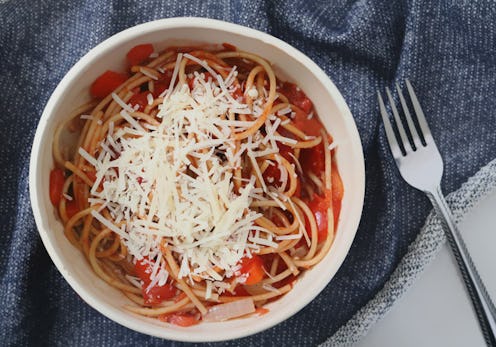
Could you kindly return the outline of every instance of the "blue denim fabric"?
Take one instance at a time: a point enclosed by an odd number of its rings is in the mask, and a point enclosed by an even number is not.
[[[355,118],[362,140],[366,163],[367,189],[362,221],[350,254],[333,280],[315,300],[295,316],[271,329],[253,336],[229,342],[212,344],[216,346],[311,346],[322,342],[346,322],[382,288],[418,233],[431,207],[423,194],[413,190],[402,181],[391,158],[379,117],[375,91],[408,77],[415,87],[445,162],[445,172],[442,185],[445,192],[452,191],[496,155],[496,3],[492,0],[471,1],[439,0],[315,1],[305,0],[287,1],[144,1],[42,1],[0,0],[0,9],[0,149],[0,226],[0,345],[153,346],[180,346],[184,344],[154,338],[131,331],[112,322],[85,304],[62,278],[49,258],[39,238],[31,212],[27,185],[29,153],[36,126],[44,106],[54,88],[73,64],[92,47],[118,31],[149,20],[178,16],[201,16],[222,19],[262,30],[289,42],[315,60],[328,74],[345,97]]]

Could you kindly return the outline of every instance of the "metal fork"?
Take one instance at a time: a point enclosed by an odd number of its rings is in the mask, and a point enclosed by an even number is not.
[[[407,125],[406,131],[388,87],[386,92],[397,128],[398,138],[392,127],[380,92],[378,92],[378,98],[380,110],[390,148],[400,173],[407,183],[427,194],[437,214],[443,222],[444,229],[452,251],[457,262],[479,321],[480,326],[486,342],[488,346],[496,346],[496,309],[480,277],[457,227],[440,187],[440,183],[443,172],[443,161],[431,133],[423,112],[410,82],[406,80],[406,85],[419,127],[415,125],[400,87],[396,83],[396,88]]]

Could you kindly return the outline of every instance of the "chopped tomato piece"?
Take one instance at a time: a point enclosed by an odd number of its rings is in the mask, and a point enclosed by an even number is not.
[[[182,300],[188,296],[183,292],[182,292],[174,298],[174,302],[176,302],[176,303]]]
[[[154,83],[154,90],[152,94],[154,98],[158,98],[169,86],[170,82],[170,80],[166,82],[164,81],[159,81]]]
[[[76,214],[80,211],[77,203],[75,200],[71,200],[66,203],[66,213],[68,218],[70,219]]]
[[[263,177],[264,181],[271,185],[277,188],[280,184],[280,172],[279,167],[277,163],[272,164],[274,165],[269,165],[263,173]]]
[[[294,84],[289,82],[285,82],[280,86],[279,91],[287,97],[290,103],[291,103],[303,110],[306,114],[310,113],[313,106],[311,101],[301,89]]]
[[[296,110],[295,113],[296,114],[293,123],[297,128],[303,131],[306,135],[311,136],[321,136],[321,130],[323,126],[319,120],[316,117],[308,118],[308,114],[305,113],[298,110]]]
[[[262,176],[267,183],[275,187],[279,187],[281,183],[280,180],[280,172],[279,167],[277,163],[272,163],[275,165],[269,165],[264,172]],[[292,148],[283,144],[278,142],[277,145],[279,149],[279,154],[287,160],[293,162],[294,160],[291,155],[293,152]]]
[[[294,155],[294,153],[293,149],[289,146],[283,144],[279,142],[277,142],[277,145],[279,149],[279,154],[287,160],[291,162],[293,159],[292,155]]]
[[[334,218],[334,225],[336,229],[337,225],[341,208],[342,201],[344,194],[344,187],[336,165],[332,163],[331,179],[332,193],[333,214]]]
[[[198,324],[199,322],[195,315],[187,313],[174,313],[170,314],[158,315],[159,320],[172,324],[183,327],[186,327]]]
[[[143,111],[148,104],[148,94],[152,94],[148,91],[144,91],[146,92],[142,92],[135,94],[130,98],[128,103],[133,107],[137,104],[139,106],[138,111]]]
[[[156,82],[154,87],[154,91],[152,94],[154,98],[158,98],[168,87],[169,89],[170,80],[167,82]]]
[[[241,267],[240,270],[241,276],[246,276],[245,285],[253,285],[259,282],[264,278],[265,274],[263,266],[263,261],[261,257],[253,253],[251,258],[246,257],[242,258],[240,263]]]
[[[319,243],[323,241],[327,238],[328,230],[328,224],[327,211],[330,206],[331,196],[331,192],[327,191],[323,197],[319,195],[314,193],[314,194],[311,200],[307,202],[308,206],[312,212],[315,218],[317,226],[318,234],[318,241]],[[311,230],[308,222],[307,222],[306,228],[309,232]]]
[[[93,169],[89,169],[87,170],[83,170],[83,171],[86,175],[88,179],[94,183],[96,181],[97,177],[96,171]],[[99,184],[99,188],[102,189],[103,189],[103,185],[106,179],[103,177],[100,182]],[[119,156],[119,153],[117,153],[117,156]],[[115,169],[118,170],[118,168]]]
[[[176,295],[177,291],[176,287],[171,284],[165,284],[162,286],[157,286],[159,285],[154,286],[147,290],[148,285],[142,285],[142,295],[145,300],[145,304],[150,305],[155,305],[159,304],[165,300],[173,298]]]
[[[188,85],[190,90],[192,90],[194,87],[195,82],[194,81],[194,77],[189,77],[187,80]]]
[[[331,179],[331,191],[326,191],[323,197],[314,193],[313,198],[309,201],[307,201],[308,206],[315,216],[318,232],[318,242],[322,242],[327,238],[328,228],[328,224],[327,211],[332,202],[333,215],[334,219],[334,227],[336,229],[341,208],[342,199],[344,195],[344,187],[336,165],[332,162]],[[307,220],[306,225],[307,230],[311,229]]]
[[[148,289],[151,282],[151,275],[153,270],[154,262],[145,257],[141,261],[137,261],[135,265],[135,271],[137,275],[143,282],[142,287],[142,294],[146,305],[155,305],[159,304],[163,301],[174,297],[177,293],[177,289],[171,284],[167,283],[161,286],[156,285]]]
[[[141,260],[136,261],[135,267],[135,271],[137,275],[143,282],[148,283],[151,281],[150,276],[152,272],[152,262],[146,257],[145,257]]]
[[[310,100],[311,99],[305,98],[300,101],[299,103],[299,107],[306,112],[309,113],[313,106]]]
[[[108,70],[107,70],[94,81],[90,88],[91,95],[97,98],[103,98],[107,96],[128,79],[128,75]]]
[[[84,171],[87,177],[93,182],[97,181],[96,180],[96,171],[92,170],[87,170],[89,171]]]
[[[325,170],[325,157],[324,146],[321,142],[319,145],[307,149],[303,149],[300,154],[300,163],[304,171],[305,170],[310,170],[318,176]]]
[[[54,169],[50,172],[49,183],[49,193],[51,202],[54,206],[58,206],[61,200],[62,196],[64,181],[65,183],[64,171],[60,169]]]
[[[254,313],[258,314],[260,316],[264,315],[270,311],[266,308],[262,307],[257,307],[259,308],[256,308]]]
[[[235,51],[237,50],[236,46],[233,45],[228,43],[223,43],[222,46],[228,51]]]
[[[154,86],[153,97],[156,98],[160,96],[167,88],[169,88],[171,82],[173,70],[167,70],[158,78],[160,79],[154,82]]]
[[[250,295],[246,290],[243,285],[239,285],[239,283],[235,288],[232,293],[228,291],[226,291],[221,295],[230,297],[243,296],[248,296]]]
[[[153,45],[151,44],[142,44],[134,47],[128,52],[126,56],[128,60],[128,61],[131,66],[138,65],[147,59],[154,51]]]

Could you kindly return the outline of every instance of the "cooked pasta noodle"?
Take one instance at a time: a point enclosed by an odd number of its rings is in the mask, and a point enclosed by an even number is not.
[[[140,57],[141,52],[150,50],[150,45],[141,45],[132,49],[127,56],[141,62],[130,67],[131,76],[108,71],[97,79],[91,87],[92,101],[79,107],[57,128],[53,142],[53,155],[55,166],[50,175],[50,198],[57,208],[67,239],[84,254],[96,274],[110,285],[122,291],[131,300],[126,308],[133,312],[183,326],[195,324],[211,315],[213,306],[221,310],[230,302],[241,300],[244,310],[226,313],[225,317],[242,316],[290,291],[295,280],[327,254],[333,242],[343,194],[343,189],[331,148],[332,137],[324,130],[309,99],[295,84],[279,80],[269,62],[255,54],[233,49],[231,45],[209,49],[172,47],[164,50],[154,58]],[[65,131],[77,139],[77,149],[73,151],[60,139]]]

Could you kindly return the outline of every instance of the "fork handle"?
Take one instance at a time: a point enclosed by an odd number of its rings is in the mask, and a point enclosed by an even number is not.
[[[439,186],[435,189],[427,193],[436,211],[443,223],[445,232],[453,254],[456,260],[463,278],[474,308],[485,340],[488,346],[496,347],[496,309],[481,279],[458,229],[455,223],[450,210]]]

